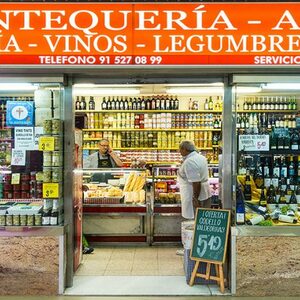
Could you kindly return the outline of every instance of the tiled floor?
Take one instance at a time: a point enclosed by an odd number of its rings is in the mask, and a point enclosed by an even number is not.
[[[83,255],[83,261],[75,275],[80,276],[86,275],[105,276],[138,276],[142,275],[147,276],[155,276],[159,275],[166,276],[184,275],[183,264],[183,257],[176,255],[177,248],[173,247],[137,247],[121,248],[117,247],[109,248],[103,247],[105,248],[95,248],[94,254]]]
[[[176,255],[177,247],[138,247],[122,248],[118,247],[110,248],[105,247],[101,248],[96,248],[93,254],[83,255],[83,261],[76,273],[74,277],[73,286],[65,290],[65,295],[107,296],[177,296],[208,296],[221,294],[217,286],[199,285],[189,286],[186,282],[183,263],[183,256]],[[226,292],[227,296],[230,293]]]

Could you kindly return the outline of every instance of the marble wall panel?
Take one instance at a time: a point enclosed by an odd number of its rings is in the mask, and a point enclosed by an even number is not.
[[[300,237],[282,236],[267,237],[261,236],[249,237],[251,236],[238,236],[236,240],[236,296],[280,296],[284,297],[291,296],[300,296]]]
[[[1,284],[0,295],[57,295],[58,293],[59,256],[59,241],[58,237],[0,237],[0,280]]]

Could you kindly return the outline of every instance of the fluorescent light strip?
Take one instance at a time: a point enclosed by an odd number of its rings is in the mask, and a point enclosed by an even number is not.
[[[268,83],[263,85],[262,86],[263,90],[300,90],[300,83]]]
[[[224,92],[224,91],[223,87],[217,86],[215,87],[175,87],[167,88],[166,90],[168,94],[191,94],[189,95],[198,94],[223,94]]]
[[[125,95],[123,96],[132,95],[136,95],[140,94],[140,90],[136,88],[75,88],[77,87],[73,88],[73,93],[75,96],[93,95],[97,96],[98,95]]]
[[[29,90],[33,90],[31,91],[38,89],[38,87],[29,83],[0,83],[0,90],[3,91],[14,91]]]

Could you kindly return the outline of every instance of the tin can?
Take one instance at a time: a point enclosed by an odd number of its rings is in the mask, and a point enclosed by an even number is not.
[[[62,168],[53,168],[52,171],[52,182],[58,182],[62,181]]]
[[[46,167],[51,167],[52,165],[52,152],[43,152],[43,166]]]
[[[61,120],[57,119],[53,119],[52,122],[52,134],[60,134],[62,129],[61,122],[62,124]]]
[[[27,218],[27,226],[33,226],[34,224],[34,216],[32,215],[28,215]]]
[[[8,191],[13,189],[13,186],[9,183],[4,183],[3,189],[4,191]]]
[[[27,215],[20,215],[20,225],[22,226],[26,226],[27,224]]]
[[[62,152],[58,151],[54,151],[52,154],[52,166],[59,167],[57,166],[62,166]]]
[[[21,190],[24,191],[29,191],[30,189],[30,183],[28,182],[22,182],[21,185]]]
[[[13,194],[12,191],[4,191],[4,198],[7,199],[12,199],[13,198]]]
[[[31,172],[30,175],[30,179],[31,181],[35,181],[36,179],[36,172]]]
[[[5,226],[6,224],[6,215],[0,215],[0,226]]]
[[[13,219],[12,217],[13,221],[13,226],[20,226],[20,215],[13,215]]]
[[[34,225],[37,226],[42,226],[42,215],[40,214],[35,214],[34,217]]]
[[[24,173],[22,175],[21,173],[20,179],[21,177],[21,182],[25,181],[29,181],[30,179],[30,174]]]
[[[48,167],[44,167],[43,170],[43,182],[49,182],[47,183],[51,182],[52,178],[52,169]]]
[[[62,138],[58,136],[54,136],[54,150],[57,151],[63,150],[62,149]]]
[[[13,191],[20,191],[21,189],[21,184],[16,184],[12,185],[13,187]]]
[[[52,134],[52,120],[50,119],[46,120],[43,121],[43,126],[44,134]]]
[[[21,197],[22,199],[26,199],[30,198],[30,192],[28,191],[21,191]]]
[[[20,199],[21,197],[21,192],[19,191],[14,191],[13,194],[13,198],[16,199]]]
[[[12,226],[13,224],[13,215],[6,215],[6,226]]]

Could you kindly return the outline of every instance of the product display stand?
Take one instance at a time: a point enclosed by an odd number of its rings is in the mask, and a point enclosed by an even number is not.
[[[204,273],[199,273],[197,272],[201,261],[197,260],[194,267],[190,280],[189,285],[193,287],[196,276],[197,277],[203,278],[206,280],[213,280],[217,281],[218,286],[219,285],[221,293],[224,293],[225,289],[225,285],[226,279],[224,279],[224,276],[223,263],[207,263],[205,275]],[[211,273],[211,265],[214,265],[216,272],[216,276],[211,276],[210,271]]]

